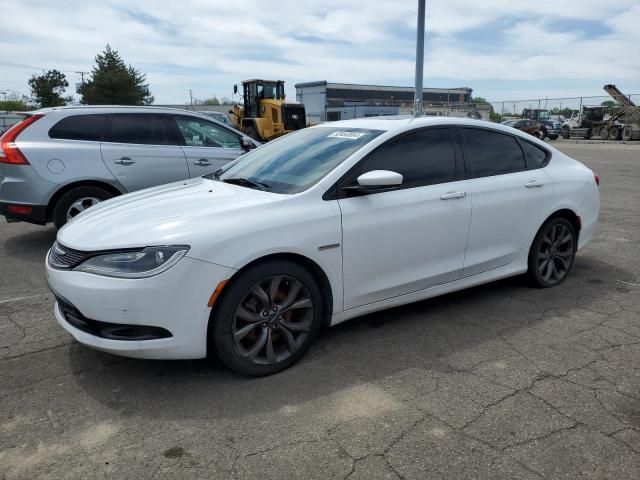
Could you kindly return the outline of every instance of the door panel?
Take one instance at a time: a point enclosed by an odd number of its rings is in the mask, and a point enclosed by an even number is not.
[[[552,187],[550,179],[541,169],[488,177],[469,180],[473,210],[469,234],[468,248],[465,257],[464,276],[476,274],[506,265],[515,259],[544,219],[543,216],[551,196]],[[530,182],[537,182],[537,187],[525,186]]]
[[[473,275],[506,265],[514,260],[532,237],[542,221],[552,194],[552,181],[542,168],[526,169],[531,167],[525,160],[525,156],[519,142],[510,135],[484,129],[463,128],[466,167],[473,178],[469,180],[472,208],[472,214],[469,232],[469,239],[465,256],[464,276]]]
[[[152,114],[116,114],[110,116],[105,136],[101,144],[101,155],[106,166],[128,192],[189,178],[189,171],[184,153],[178,145],[174,132],[167,119],[160,115]]]
[[[467,180],[448,183],[394,191],[338,200],[342,213],[343,235],[343,258],[345,309],[352,308],[456,280],[461,276],[471,211],[469,195],[440,199],[448,194],[467,192]]]

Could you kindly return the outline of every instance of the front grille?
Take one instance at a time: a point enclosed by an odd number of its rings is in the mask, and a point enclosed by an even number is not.
[[[88,258],[93,255],[91,252],[84,252],[68,248],[57,242],[55,242],[50,251],[48,260],[51,267],[58,269],[71,269],[78,265]]]
[[[284,104],[282,107],[283,120],[284,126],[286,130],[296,130],[304,128],[306,126],[306,122],[305,109],[303,105],[297,104]]]

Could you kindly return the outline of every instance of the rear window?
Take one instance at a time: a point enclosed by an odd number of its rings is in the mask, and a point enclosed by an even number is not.
[[[66,117],[53,126],[49,131],[49,137],[55,139],[79,140],[88,141],[100,141],[106,121],[106,115],[92,114],[94,115],[77,115]]]
[[[177,145],[177,141],[168,120],[160,115],[150,114],[117,114],[111,116],[110,124],[104,139],[105,142],[139,144],[162,145]]]

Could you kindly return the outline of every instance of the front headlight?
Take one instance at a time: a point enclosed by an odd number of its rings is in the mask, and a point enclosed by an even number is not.
[[[73,270],[77,271],[118,278],[145,278],[160,274],[175,265],[189,250],[189,246],[179,245],[177,246],[167,246],[149,247],[139,250],[107,253],[91,257],[78,266]]]

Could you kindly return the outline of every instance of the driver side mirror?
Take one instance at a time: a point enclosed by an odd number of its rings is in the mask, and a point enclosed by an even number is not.
[[[385,170],[372,170],[361,175],[356,180],[357,184],[344,187],[343,190],[349,194],[354,195],[362,195],[371,193],[375,193],[393,190],[403,183],[403,175],[396,172]]]
[[[250,150],[256,148],[255,144],[252,140],[247,137],[241,137],[240,139],[241,147],[246,150]]]
[[[237,84],[234,84],[234,94],[237,94],[238,92],[238,88]]]

